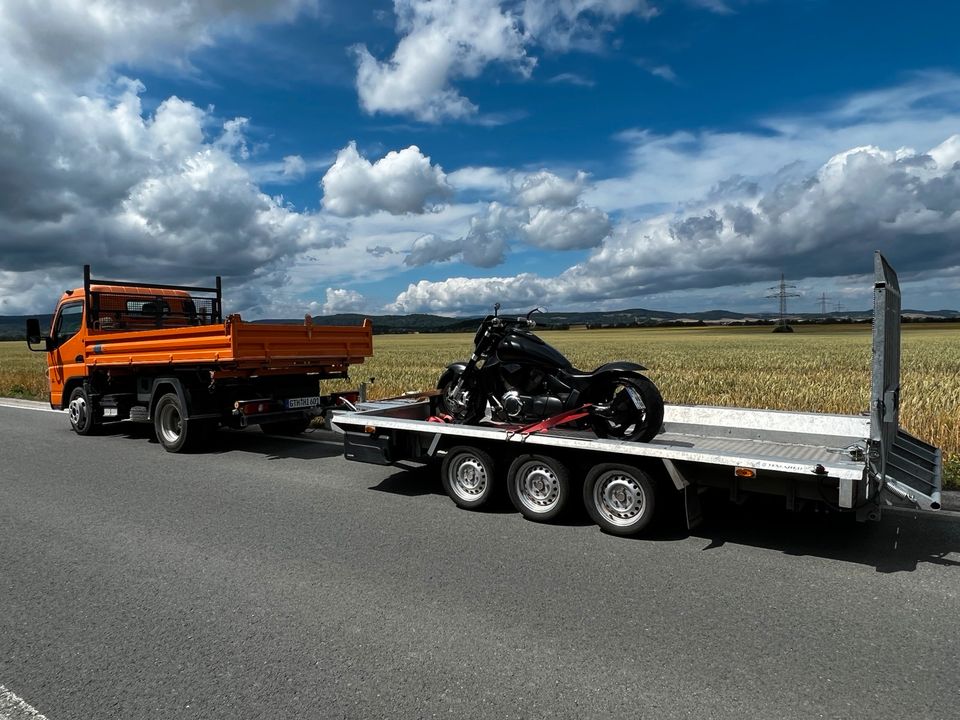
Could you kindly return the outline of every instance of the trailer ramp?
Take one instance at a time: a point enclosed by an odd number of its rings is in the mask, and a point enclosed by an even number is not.
[[[906,506],[926,510],[939,510],[941,497],[942,458],[940,450],[916,438],[899,427],[901,322],[901,294],[897,274],[879,252],[875,254],[875,272],[870,429],[870,438],[867,469],[870,476],[855,489],[853,483],[841,483],[840,502],[842,507],[859,507],[875,499],[894,506]]]

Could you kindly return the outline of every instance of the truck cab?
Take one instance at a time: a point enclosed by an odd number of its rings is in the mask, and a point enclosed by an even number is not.
[[[47,353],[49,400],[52,409],[64,409],[70,398],[66,389],[82,384],[82,379],[90,375],[85,353],[88,343],[98,335],[141,330],[182,328],[209,324],[217,318],[209,298],[193,298],[189,292],[180,289],[133,285],[112,286],[86,283],[85,287],[65,291],[57,304],[48,338],[41,337],[38,321],[28,321],[27,334],[29,344],[43,344]]]

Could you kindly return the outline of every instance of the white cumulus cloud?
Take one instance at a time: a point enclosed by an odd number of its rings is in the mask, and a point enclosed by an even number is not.
[[[456,80],[477,78],[489,64],[499,63],[515,71],[521,77],[530,77],[537,60],[527,51],[538,44],[555,51],[600,49],[602,35],[622,18],[631,14],[650,18],[657,12],[646,0],[525,0],[521,3],[501,0],[393,0],[400,41],[389,59],[379,61],[364,44],[353,48],[357,66],[356,86],[361,106],[366,112],[408,115],[425,122],[435,123],[447,119],[465,119],[477,114],[479,108],[455,87]]]
[[[360,155],[355,143],[351,142],[338,153],[336,160],[322,179],[324,209],[336,215],[350,217],[384,211],[394,214],[423,213],[431,209],[431,203],[440,201],[449,196],[452,190],[442,169],[436,165],[415,146],[392,152],[373,163]]]
[[[478,108],[452,86],[451,80],[476,77],[491,62],[504,62],[523,74],[529,74],[534,62],[526,55],[523,37],[515,17],[496,0],[394,0],[398,31],[403,35],[391,58],[385,61],[378,61],[364,45],[355,48],[357,67],[357,89],[361,105],[369,113],[381,112],[411,115],[422,121],[435,122],[447,118],[461,118],[474,114]]]
[[[255,305],[289,280],[285,269],[303,252],[326,252],[345,244],[343,232],[318,213],[301,213],[261,191],[246,163],[250,156],[246,118],[217,118],[212,109],[170,96],[146,112],[140,99],[145,89],[140,81],[117,74],[114,65],[164,57],[177,62],[194,48],[248,23],[289,19],[315,3],[294,1],[193,2],[70,0],[56,1],[0,4],[0,290],[5,311],[35,311],[38,296],[51,297],[62,288],[78,284],[81,265],[90,263],[98,274],[175,282],[207,281],[216,273],[225,276],[228,300],[249,304],[231,306],[239,311]],[[24,278],[37,285],[37,292],[22,292]]]
[[[0,4],[0,65],[15,64],[23,70],[68,83],[85,83],[119,63],[145,62],[185,65],[187,52],[200,46],[212,44],[216,35],[233,32],[248,23],[262,21],[289,21],[302,12],[317,9],[318,0],[128,0],[11,0]]]
[[[546,170],[542,170],[524,177],[516,191],[518,204],[527,207],[542,205],[553,207],[562,207],[574,204],[584,189],[588,176],[582,171],[577,173],[573,180],[568,180]]]
[[[326,300],[321,306],[317,303],[311,303],[311,309],[314,310],[320,308],[324,314],[330,314],[360,312],[364,310],[366,305],[366,299],[362,294],[354,290],[341,288],[326,288]]]
[[[608,303],[697,289],[726,287],[778,276],[782,268],[789,268],[793,277],[855,276],[869,270],[873,250],[880,250],[890,258],[908,283],[933,274],[949,277],[960,269],[960,135],[953,135],[926,151],[860,146],[835,154],[810,174],[786,175],[764,191],[743,182],[732,183],[730,192],[709,194],[698,203],[689,203],[679,212],[663,213],[619,226],[586,260],[551,278],[527,274],[514,279],[498,277],[415,283],[397,297],[394,304],[408,312],[431,310],[477,311],[494,300],[518,307],[537,293],[543,302],[562,307],[584,302]]]
[[[581,206],[572,208],[558,208],[542,207],[532,212],[529,221],[522,226],[524,237],[529,244],[542,248],[558,250],[584,249],[598,246],[611,232],[612,227],[608,215],[599,209]]]

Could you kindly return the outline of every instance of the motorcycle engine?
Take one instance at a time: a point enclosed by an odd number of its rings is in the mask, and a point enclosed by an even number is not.
[[[511,390],[504,394],[501,399],[501,403],[504,413],[509,417],[513,419],[519,418],[523,414],[524,406],[524,399],[520,397],[519,393],[515,390]]]
[[[533,395],[538,393],[544,381],[545,375],[539,368],[531,367],[517,364],[515,365],[508,365],[503,368],[503,377],[508,388],[516,390],[526,395]]]
[[[508,417],[515,420],[523,418],[545,418],[563,411],[563,401],[558,397],[546,395],[532,396],[521,395],[515,390],[510,390],[501,397],[500,402],[503,413]]]

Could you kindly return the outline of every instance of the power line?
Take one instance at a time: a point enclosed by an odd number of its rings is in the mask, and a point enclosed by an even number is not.
[[[818,301],[820,304],[820,311],[821,315],[827,315],[828,310],[827,309],[829,299],[825,292],[823,292],[820,297]]]
[[[786,321],[787,307],[787,297],[800,297],[800,293],[789,292],[790,288],[795,290],[796,286],[785,282],[785,277],[782,272],[779,285],[768,288],[770,290],[777,291],[773,294],[765,296],[772,299],[775,298],[779,300],[779,319],[776,330],[789,329]]]

